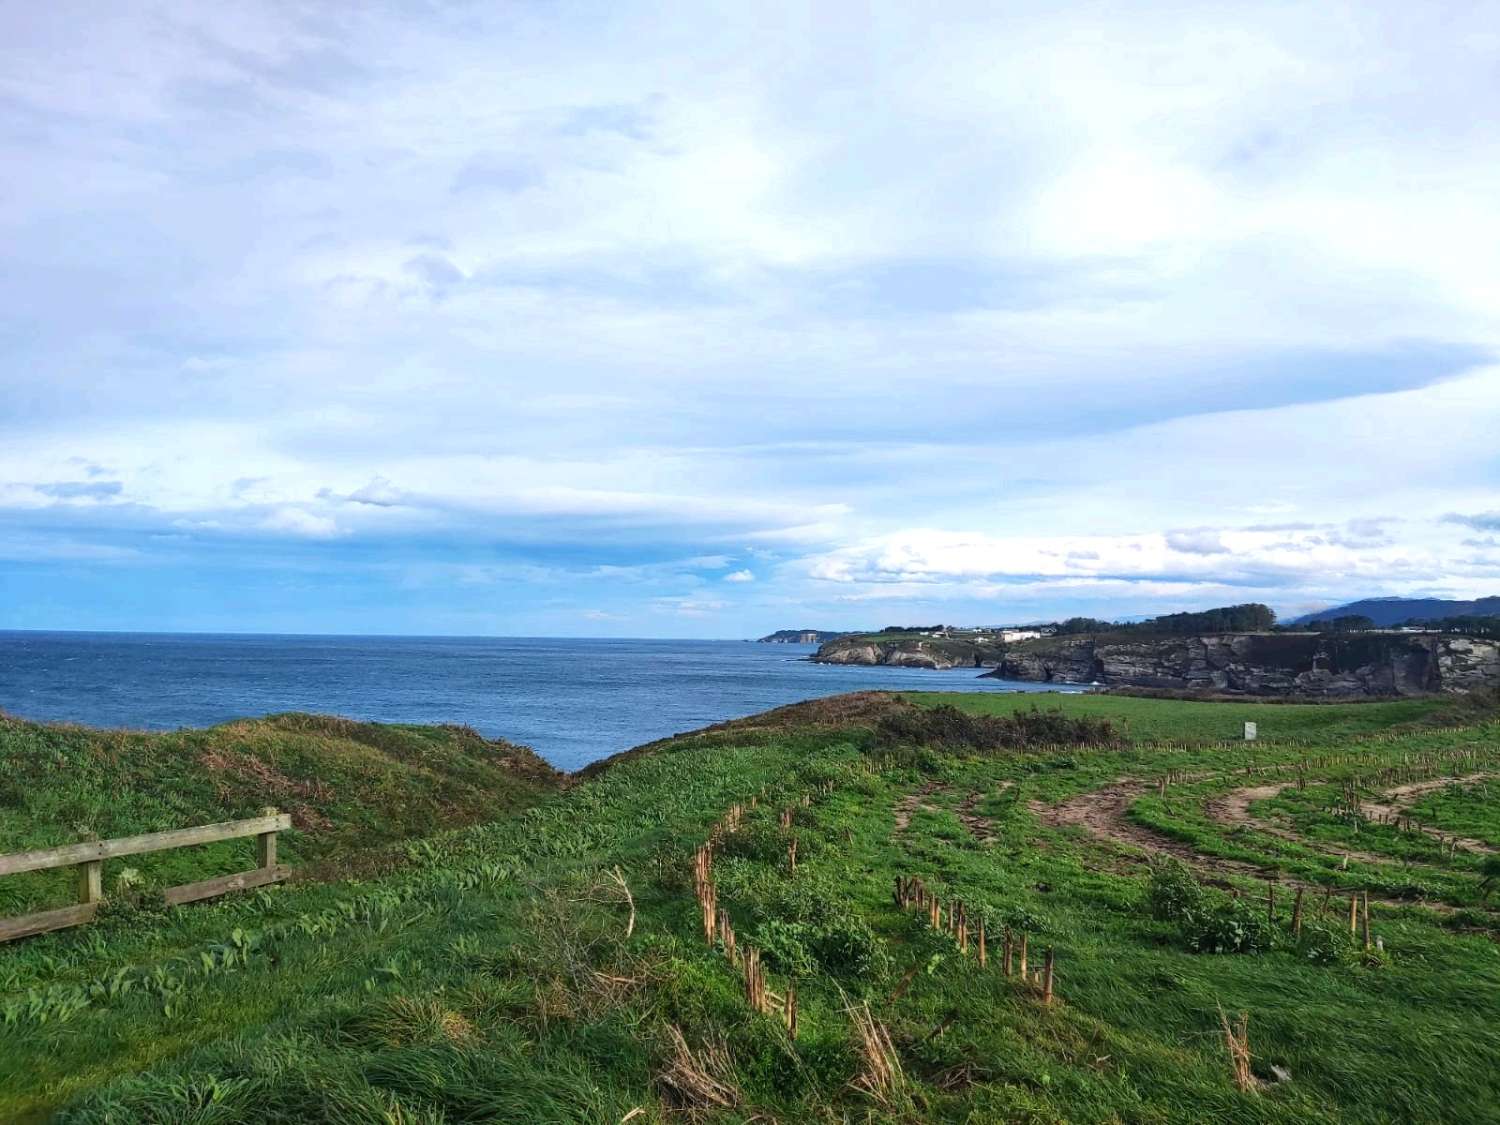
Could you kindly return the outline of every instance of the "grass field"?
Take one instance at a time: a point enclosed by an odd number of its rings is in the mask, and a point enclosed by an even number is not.
[[[484,739],[466,728],[364,724],[310,715],[286,714],[199,730],[154,733],[102,730],[0,719],[0,854],[52,846],[94,837],[104,839],[252,816],[271,805],[293,814],[295,828],[280,841],[283,862],[304,864],[480,820],[528,806],[557,788],[562,778],[529,749]],[[135,857],[113,867],[115,874],[129,866],[143,888],[170,886],[250,867],[251,842],[241,841]],[[68,901],[72,872],[58,870],[0,879],[0,912],[14,914]]]
[[[1002,714],[1035,706],[1060,709],[1070,715],[1112,718],[1132,740],[1192,741],[1241,740],[1245,721],[1258,723],[1258,737],[1263,741],[1324,740],[1368,734],[1423,721],[1451,705],[1431,698],[1344,704],[1254,702],[1216,703],[1081,693],[1004,693],[923,692],[906,694],[911,701],[926,706],[952,706],[977,714]]]
[[[91,1122],[825,1121],[1379,1122],[1500,1120],[1500,923],[1483,886],[1485,857],[1328,813],[1351,792],[1380,803],[1397,772],[1484,820],[1489,796],[1441,782],[1500,769],[1500,722],[1433,727],[1430,704],[1276,707],[1100,697],[1056,699],[1068,711],[1130,723],[1130,740],[1092,748],[937,750],[879,735],[881,719],[909,705],[868,697],[794,708],[661,744],[515,814],[402,844],[404,863],[374,879],[297,884],[173,912],[121,907],[97,925],[0,948],[0,1120]],[[759,951],[772,991],[798,995],[798,1035],[791,1039],[780,1011],[754,1012],[723,942],[707,943],[695,890],[694,853],[717,829],[710,880],[738,941]],[[913,876],[987,930],[989,963],[892,897],[897,876]],[[1005,930],[1028,937],[1031,969],[1055,952],[1055,1001],[1001,967]],[[1236,1082],[1220,1013],[1247,1016],[1249,1075]],[[1348,932],[1349,894],[1370,894],[1371,942]],[[1030,707],[1034,697],[961,696],[941,701],[976,709]],[[1263,724],[1265,742],[1227,744],[1245,715]],[[1290,929],[1300,888],[1301,934]]]

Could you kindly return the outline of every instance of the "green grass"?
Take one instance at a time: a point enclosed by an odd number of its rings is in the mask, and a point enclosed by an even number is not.
[[[95,837],[105,839],[257,815],[266,806],[292,813],[295,829],[283,835],[279,850],[284,863],[305,864],[484,819],[529,805],[555,789],[562,778],[529,749],[484,739],[467,728],[365,724],[318,716],[286,714],[199,730],[146,733],[39,724],[0,717],[0,852],[26,851]],[[163,887],[252,867],[253,841],[242,840],[140,856],[107,864],[106,880],[130,867],[147,887]],[[71,872],[52,871],[0,880],[0,910],[15,914],[69,901]]]
[[[1491,915],[1475,901],[1464,914],[1376,903],[1371,915],[1385,952],[1367,956],[1341,932],[1338,898],[1325,918],[1310,898],[1304,939],[1287,933],[1288,893],[1253,956],[1190,953],[1183,923],[1155,918],[1146,903],[1148,869],[1137,850],[1045,824],[1034,811],[1116,781],[1179,770],[1196,779],[1138,798],[1128,814],[1198,848],[1207,905],[1226,912],[1231,885],[1258,905],[1264,884],[1238,871],[1212,876],[1216,854],[1234,854],[1267,873],[1340,887],[1421,877],[1461,900],[1472,876],[1399,858],[1340,871],[1319,844],[1224,830],[1204,813],[1206,799],[1310,761],[1322,785],[1414,756],[1495,743],[1500,726],[1455,731],[1420,726],[1387,738],[1356,737],[1409,724],[1426,715],[1403,704],[1305,708],[1284,742],[1221,747],[1222,712],[1173,701],[1066,696],[1061,703],[1130,722],[1137,744],[1119,750],[952,756],[913,746],[878,749],[859,710],[816,705],[659,744],[517,814],[404,844],[407,864],[374,880],[279,887],[172,913],[117,911],[97,925],[0,949],[0,1120],[259,1122],[622,1121],[669,1121],[695,1106],[674,1074],[673,1028],[734,1104],[696,1104],[698,1116],[724,1121],[1347,1122],[1500,1120],[1500,967]],[[704,945],[691,880],[692,853],[732,802],[760,801],[717,849],[715,885],[741,939],[764,948],[774,989],[796,981],[802,1032],[793,1043],[775,1017],[751,1013],[722,951]],[[992,942],[988,971],[890,898],[895,875],[914,875],[986,919]],[[864,1000],[889,1032],[906,1080],[881,1098],[858,1089],[862,1059],[846,1008]],[[1028,932],[1034,956],[1056,949],[1059,1002],[1049,1009],[999,970],[998,933],[1007,925]],[[1247,1013],[1256,1074],[1291,1073],[1251,1094],[1233,1087],[1219,1029],[1219,1010]],[[779,810],[828,782],[832,791],[794,809],[798,870],[789,872]],[[610,874],[618,869],[634,901],[632,910]]]
[[[1299,704],[1262,702],[1203,702],[1083,693],[988,693],[912,692],[903,697],[924,706],[950,705],[975,714],[1005,714],[1032,707],[1059,708],[1069,715],[1112,719],[1128,737],[1138,741],[1242,741],[1244,721],[1257,722],[1259,740],[1278,742],[1298,740],[1323,741],[1379,732],[1429,719],[1449,705],[1443,700],[1428,698],[1378,702]]]
[[[1408,809],[1408,815],[1440,832],[1470,838],[1500,850],[1500,777],[1491,777],[1421,795]]]

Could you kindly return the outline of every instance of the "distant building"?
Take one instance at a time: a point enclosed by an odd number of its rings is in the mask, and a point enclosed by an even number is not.
[[[1005,629],[1000,632],[1000,639],[1006,643],[1010,643],[1039,638],[1044,635],[1042,631],[1035,629]]]

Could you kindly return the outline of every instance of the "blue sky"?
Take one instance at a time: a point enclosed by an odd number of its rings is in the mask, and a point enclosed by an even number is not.
[[[1287,614],[1359,596],[1500,594],[1500,119],[1500,7],[1495,4],[948,4],[935,16],[908,5],[55,4],[0,12],[0,627],[738,637],[782,627],[1132,615],[1262,599]]]

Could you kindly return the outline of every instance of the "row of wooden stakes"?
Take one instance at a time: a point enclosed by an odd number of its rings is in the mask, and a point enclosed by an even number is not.
[[[988,938],[982,912],[971,925],[968,906],[959,899],[945,905],[938,896],[927,889],[919,876],[899,876],[895,877],[893,896],[899,909],[914,908],[925,914],[931,927],[952,936],[961,954],[967,955],[972,941],[980,968],[986,968],[988,963]],[[1002,973],[1007,977],[1016,976],[1039,990],[1044,1004],[1050,1005],[1054,999],[1055,971],[1055,951],[1051,948],[1046,949],[1043,968],[1028,971],[1028,934],[1022,933],[1017,940],[1007,926],[1002,940]]]
[[[789,981],[783,994],[768,987],[759,949],[737,942],[730,914],[718,906],[716,886],[713,879],[713,860],[715,845],[742,826],[746,810],[758,807],[758,795],[747,804],[734,803],[714,826],[707,841],[696,850],[694,862],[694,887],[700,907],[704,937],[709,946],[720,946],[731,965],[741,970],[747,1003],[755,1011],[766,1015],[779,1009],[791,1039],[798,1035],[798,1003],[795,985]],[[800,801],[784,808],[779,817],[780,828],[790,829],[796,806],[809,807],[812,794],[804,794]],[[797,841],[793,836],[788,843],[789,868],[796,869]],[[815,791],[822,796],[833,792],[832,781],[818,784]]]
[[[1348,916],[1349,932],[1356,935],[1362,931],[1364,949],[1368,951],[1374,947],[1370,927],[1368,890],[1350,895]],[[1302,929],[1304,888],[1298,885],[1294,897],[1290,928],[1294,937],[1300,936]],[[1276,921],[1276,882],[1267,880],[1267,921],[1273,925]],[[1319,913],[1327,913],[1332,895],[1332,888],[1326,888]],[[1241,892],[1236,888],[1231,891],[1231,897],[1239,898]]]

